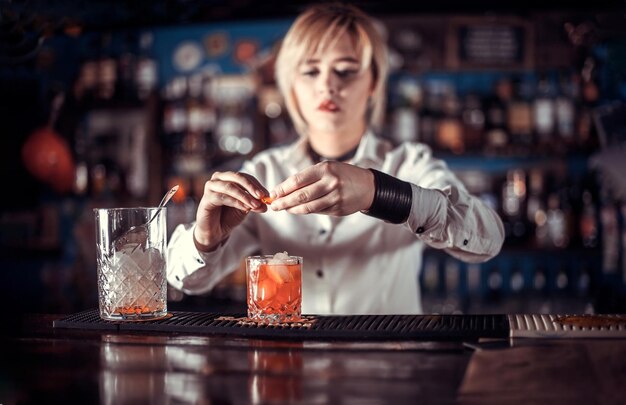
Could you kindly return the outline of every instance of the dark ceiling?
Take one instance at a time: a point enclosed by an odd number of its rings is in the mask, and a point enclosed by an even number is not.
[[[0,0],[0,17],[15,14],[27,15],[59,25],[74,23],[81,25],[84,30],[94,30],[183,24],[222,21],[282,18],[290,18],[314,1],[243,0],[38,0]],[[351,2],[360,6],[369,13],[379,17],[420,13],[524,13],[550,10],[588,12],[604,10],[619,10],[623,21],[625,0],[590,0],[584,1],[566,0],[368,0]]]
[[[0,65],[15,65],[32,59],[46,38],[56,34],[78,35],[82,32],[92,32],[167,26],[201,23],[292,18],[315,1],[243,0],[0,0]],[[598,36],[610,37],[615,35],[626,36],[626,0],[587,0],[581,3],[575,0],[367,0],[352,2],[373,16],[380,18],[425,14],[509,14],[533,16],[535,12],[565,12],[575,16],[571,20],[575,25],[589,20]]]

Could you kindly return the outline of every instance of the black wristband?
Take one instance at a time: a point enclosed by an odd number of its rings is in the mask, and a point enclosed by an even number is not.
[[[391,223],[398,224],[402,223],[406,221],[410,213],[412,201],[412,188],[410,183],[403,181],[374,169],[368,169],[374,174],[375,192],[373,201],[370,207],[364,214],[384,220]]]

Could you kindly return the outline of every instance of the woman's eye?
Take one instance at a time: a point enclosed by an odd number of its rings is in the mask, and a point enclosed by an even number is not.
[[[346,70],[335,70],[335,74],[341,78],[345,78],[353,75],[357,73],[357,71],[352,69],[348,69]]]
[[[317,70],[310,70],[302,72],[303,75],[306,76],[314,77],[315,76],[319,73]]]

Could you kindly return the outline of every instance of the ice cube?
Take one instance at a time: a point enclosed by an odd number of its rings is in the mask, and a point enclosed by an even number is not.
[[[145,250],[138,249],[131,253],[132,258],[143,273],[150,271],[152,269],[157,269],[164,266],[164,262],[163,257],[161,253],[158,249],[152,247]]]
[[[265,308],[271,303],[270,299],[273,298],[277,291],[277,287],[276,284],[266,279],[258,283],[256,299],[257,303],[261,308]]]
[[[125,246],[122,250],[115,252],[111,261],[111,270],[115,273],[115,277],[119,280],[127,280],[127,282],[136,282],[143,277],[153,278],[153,274],[164,272],[165,262],[163,256],[158,249],[152,248],[145,250],[140,249],[134,250],[132,246]]]
[[[115,252],[111,260],[111,272],[108,279],[111,284],[106,288],[111,289],[112,299],[115,303],[114,307],[146,307],[152,305],[164,286],[165,262],[163,256],[158,249],[152,248],[134,250],[132,245],[125,246],[119,251]]]
[[[112,268],[122,272],[127,275],[141,270],[136,261],[134,257],[133,258],[130,252],[133,249],[124,249],[114,253],[112,260]]]
[[[277,283],[281,284],[287,282],[292,281],[292,277],[290,272],[288,266],[281,263],[277,264],[268,264],[266,270],[269,277]]]
[[[272,259],[267,263],[271,264],[274,264],[283,263],[289,259],[289,256],[286,250],[282,252],[278,252],[274,254]]]

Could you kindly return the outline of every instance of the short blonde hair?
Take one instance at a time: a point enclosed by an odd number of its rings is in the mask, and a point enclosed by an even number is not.
[[[372,69],[374,88],[369,105],[368,114],[369,125],[375,129],[380,129],[383,123],[386,97],[386,84],[388,69],[387,45],[377,30],[373,20],[356,6],[332,3],[312,6],[297,17],[285,36],[277,56],[275,66],[276,81],[296,130],[302,135],[307,134],[307,125],[299,109],[293,90],[293,84],[298,67],[311,54],[324,51],[333,45],[344,33],[348,33],[354,42],[356,51],[361,61],[361,70]]]

